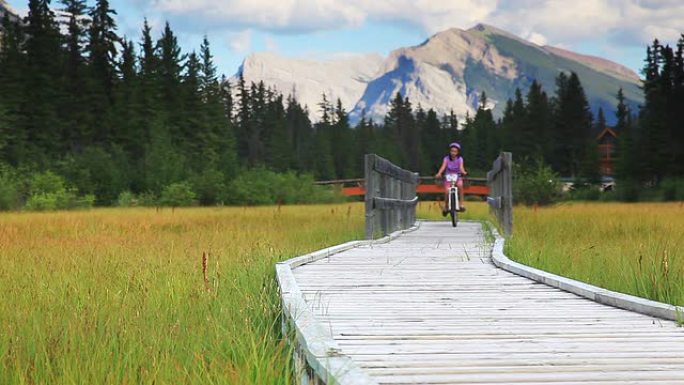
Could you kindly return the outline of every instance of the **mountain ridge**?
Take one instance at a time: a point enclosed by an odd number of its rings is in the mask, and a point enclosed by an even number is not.
[[[577,72],[584,86],[593,112],[603,107],[609,124],[613,121],[617,90],[622,87],[629,104],[634,108],[642,102],[639,76],[628,68],[603,58],[576,53],[562,48],[538,45],[490,25],[478,24],[467,30],[452,28],[434,34],[418,45],[398,48],[390,52],[386,58],[375,55],[359,55],[347,57],[346,61],[332,60],[324,62],[312,60],[284,59],[275,54],[254,54],[247,57],[236,75],[242,74],[247,81],[262,81],[285,93],[296,90],[300,103],[307,105],[312,119],[317,120],[316,108],[324,92],[332,101],[339,97],[354,123],[364,115],[376,121],[382,121],[390,101],[399,92],[410,99],[413,105],[435,109],[440,115],[453,112],[462,120],[468,114],[472,115],[478,106],[480,93],[486,93],[495,117],[502,115],[506,100],[514,96],[515,89],[519,87],[524,94],[533,80],[539,81],[547,94],[554,94],[555,79],[560,71]],[[298,71],[297,66],[303,66],[303,71]]]

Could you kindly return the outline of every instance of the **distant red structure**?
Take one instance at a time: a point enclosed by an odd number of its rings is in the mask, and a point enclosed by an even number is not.
[[[600,159],[600,173],[604,176],[612,176],[614,173],[614,162],[616,153],[615,150],[617,142],[617,135],[615,131],[608,127],[606,127],[597,137],[599,155]]]
[[[320,181],[315,183],[319,185],[335,185],[340,187],[343,194],[347,196],[365,196],[365,190],[363,184],[365,179],[347,179],[343,180]],[[484,199],[489,195],[489,189],[484,178],[466,178],[464,181],[464,195],[478,196]],[[417,193],[422,194],[444,194],[444,189],[441,182],[436,182],[434,177],[421,177],[417,189]]]

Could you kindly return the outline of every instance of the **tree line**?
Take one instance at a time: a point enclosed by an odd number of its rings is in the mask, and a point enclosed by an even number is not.
[[[340,102],[323,95],[318,106],[303,106],[294,95],[286,96],[262,83],[249,83],[240,76],[232,84],[217,72],[207,37],[197,51],[183,52],[168,22],[156,39],[146,20],[136,41],[118,35],[114,11],[107,0],[98,0],[90,7],[85,0],[64,0],[60,2],[68,18],[58,21],[47,0],[29,0],[27,17],[20,24],[4,16],[0,44],[0,165],[0,170],[13,170],[15,175],[51,171],[80,193],[95,195],[97,204],[113,204],[123,193],[159,196],[170,185],[184,182],[204,205],[230,201],[229,195],[235,196],[235,180],[246,183],[270,172],[304,174],[319,180],[362,177],[364,153],[375,152],[424,175],[434,174],[450,142],[461,141],[470,170],[485,172],[500,150],[513,151],[520,162],[544,161],[560,174],[594,180],[598,178],[596,135],[606,124],[601,110],[594,120],[579,78],[573,73],[559,73],[553,95],[549,95],[534,81],[524,98],[520,90],[507,102],[503,118],[495,120],[487,106],[487,96],[482,93],[478,110],[460,123],[453,113],[442,115],[412,104],[408,97],[396,94],[382,123],[363,117],[353,126]],[[682,39],[674,50],[655,41],[647,55],[644,89],[646,101],[640,112],[628,111],[620,92],[616,130],[620,136],[618,175],[640,183],[658,183],[668,176],[681,176],[682,138],[682,46]],[[308,108],[315,108],[320,118],[312,123]]]

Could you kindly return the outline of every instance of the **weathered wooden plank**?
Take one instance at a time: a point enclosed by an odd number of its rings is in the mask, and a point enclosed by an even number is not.
[[[479,224],[463,222],[455,230],[445,223],[421,223],[420,230],[385,243],[355,247],[301,266],[293,270],[301,295],[316,319],[328,331],[341,351],[376,382],[390,384],[522,384],[526,383],[545,384],[684,384],[684,329],[677,327],[675,323],[605,306],[496,268],[489,257],[491,248],[485,245]],[[404,219],[387,217],[388,221],[400,222]]]

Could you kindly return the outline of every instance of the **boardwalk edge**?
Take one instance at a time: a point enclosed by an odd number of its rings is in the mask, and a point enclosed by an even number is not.
[[[276,264],[276,276],[280,292],[282,306],[283,332],[285,336],[293,335],[295,364],[297,368],[298,384],[318,384],[320,380],[324,384],[347,385],[379,385],[364,372],[347,356],[341,353],[339,345],[335,342],[329,329],[317,319],[306,303],[293,274],[292,270],[297,267],[323,259],[335,254],[357,247],[386,243],[406,233],[418,230],[420,222],[406,230],[401,230],[376,240],[353,241],[330,247],[311,253],[284,261]]]
[[[498,232],[495,226],[490,223],[490,227],[494,236],[495,240],[492,250],[492,261],[497,267],[515,274],[589,299],[599,303],[663,319],[681,322],[684,314],[684,308],[631,295],[612,291],[575,280],[550,273],[510,260],[503,252],[505,240]]]

